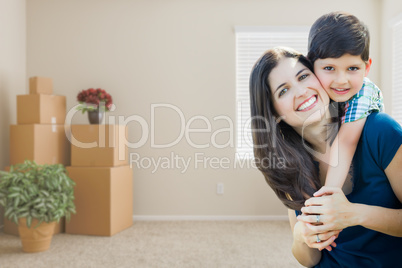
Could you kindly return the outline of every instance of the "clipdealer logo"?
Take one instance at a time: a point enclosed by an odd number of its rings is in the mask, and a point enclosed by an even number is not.
[[[151,104],[150,109],[150,121],[139,115],[121,116],[108,116],[108,125],[115,125],[126,126],[131,123],[139,124],[141,131],[138,141],[132,142],[128,140],[124,131],[118,131],[122,128],[111,128],[106,125],[98,125],[98,140],[84,142],[77,139],[72,132],[71,123],[76,112],[77,105],[71,108],[66,116],[65,132],[67,137],[72,145],[82,148],[94,148],[117,147],[119,160],[123,160],[127,159],[127,149],[134,149],[128,154],[130,166],[139,169],[148,169],[153,173],[163,169],[175,169],[182,173],[188,172],[189,168],[198,169],[202,168],[206,169],[257,168],[258,165],[267,165],[271,168],[285,168],[285,160],[278,157],[272,153],[263,161],[256,161],[252,154],[242,154],[236,153],[233,155],[220,157],[208,155],[201,151],[207,151],[211,148],[219,149],[234,148],[235,129],[233,121],[229,116],[223,115],[219,115],[212,118],[212,120],[203,115],[195,115],[187,120],[183,111],[176,106],[171,104],[162,103],[158,104]],[[157,112],[162,113],[173,112],[180,121],[180,125],[176,132],[179,132],[173,139],[163,143],[156,143],[157,135],[164,135],[156,131]],[[184,140],[195,152],[191,155],[185,155],[174,152],[174,147]],[[197,134],[208,135],[208,142],[205,138],[203,143],[198,143],[193,140],[191,136]],[[143,155],[134,151],[146,145],[150,147],[150,156]],[[252,146],[252,141],[250,136],[248,140],[241,141],[237,148],[244,146]],[[164,152],[167,147],[173,150],[167,155],[159,155],[160,150]],[[223,127],[213,130],[213,125],[217,123]],[[201,128],[193,127],[197,123],[201,123],[205,126]],[[250,129],[250,126],[242,126],[242,130]],[[114,111],[117,106],[113,105],[110,110]],[[246,124],[251,124],[251,120],[247,120]],[[221,137],[228,137],[223,142]],[[221,139],[217,138],[220,134]],[[118,133],[113,133],[117,130]]]

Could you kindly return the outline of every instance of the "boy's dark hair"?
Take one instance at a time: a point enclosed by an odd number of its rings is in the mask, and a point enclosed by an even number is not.
[[[369,61],[369,47],[370,41],[369,30],[365,24],[352,14],[338,11],[326,14],[317,19],[310,29],[308,41],[308,58],[313,64],[317,59],[334,58],[338,58],[346,54],[350,54],[355,56],[360,55],[363,61]]]

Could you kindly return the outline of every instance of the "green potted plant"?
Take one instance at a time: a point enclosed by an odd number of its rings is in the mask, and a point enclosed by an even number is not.
[[[24,252],[36,252],[48,250],[52,238],[55,225],[64,215],[68,221],[71,213],[75,213],[74,194],[74,190],[75,182],[68,177],[64,166],[60,164],[52,165],[39,165],[32,161],[25,161],[24,163],[11,166],[9,172],[0,171],[0,203],[5,209],[5,217],[15,222],[18,226]],[[29,236],[34,233],[32,237]]]

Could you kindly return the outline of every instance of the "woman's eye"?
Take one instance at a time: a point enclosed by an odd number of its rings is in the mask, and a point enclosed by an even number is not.
[[[357,67],[349,67],[348,70],[352,71],[356,71],[360,69]]]
[[[324,66],[324,70],[326,70],[330,71],[334,70],[334,68],[329,66],[325,67]]]
[[[279,96],[280,97],[285,94],[288,90],[288,88],[283,88],[281,91],[280,89]]]
[[[299,77],[299,81],[301,81],[305,79],[310,75],[308,74],[304,74]]]

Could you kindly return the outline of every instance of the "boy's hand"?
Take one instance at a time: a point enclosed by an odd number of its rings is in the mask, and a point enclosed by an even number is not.
[[[325,195],[331,195],[332,193],[328,187],[322,186],[318,191],[313,194],[314,197],[319,197]]]

